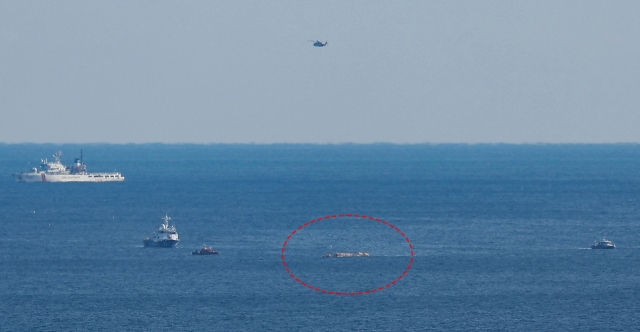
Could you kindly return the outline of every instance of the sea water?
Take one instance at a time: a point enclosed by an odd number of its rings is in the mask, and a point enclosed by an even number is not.
[[[175,331],[330,331],[342,330],[401,331],[455,331],[478,330],[537,331],[578,330],[635,330],[640,324],[640,145],[111,145],[101,144],[66,145],[0,145],[0,329],[21,331],[105,331],[122,330]],[[60,148],[63,152],[62,162],[69,165],[81,151],[90,172],[119,171],[127,178],[123,183],[17,183],[9,173],[31,169]],[[141,241],[160,225],[167,213],[180,234],[180,244],[174,249],[144,248]],[[395,284],[374,294],[347,296],[324,293],[302,286],[301,282],[326,291],[353,292],[375,289],[395,280]],[[370,257],[346,258],[322,258],[323,253],[368,251]],[[604,235],[619,247],[614,250],[590,250],[590,246]],[[206,243],[222,253],[215,256],[195,256],[190,253]],[[293,234],[285,248],[286,272],[282,258],[282,246],[294,229],[322,217]],[[368,216],[364,218],[323,218],[346,213]],[[375,221],[376,217],[394,225],[399,231]]]

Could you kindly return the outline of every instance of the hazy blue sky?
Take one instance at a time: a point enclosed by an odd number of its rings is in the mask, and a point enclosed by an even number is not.
[[[0,142],[98,142],[289,143],[392,142],[397,143],[482,142],[534,143],[539,142],[640,142],[640,1],[286,1],[5,1],[0,2]],[[326,48],[314,48],[309,39],[329,40]]]

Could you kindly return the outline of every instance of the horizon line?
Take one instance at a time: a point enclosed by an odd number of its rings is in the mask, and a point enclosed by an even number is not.
[[[310,142],[298,143],[279,142],[275,143],[258,143],[254,142],[234,143],[207,143],[185,142],[137,142],[120,143],[98,142],[42,142],[38,143],[34,142],[0,142],[0,145],[204,145],[236,145],[257,146],[262,145],[266,146],[279,145],[304,145],[327,146],[352,145],[391,145],[398,146],[421,145],[505,145],[640,145],[640,142],[601,142],[597,143],[593,142],[524,142],[520,143],[504,142],[476,142],[472,143],[466,142],[431,142],[409,143],[383,142],[357,143],[352,142],[328,143],[314,143]]]

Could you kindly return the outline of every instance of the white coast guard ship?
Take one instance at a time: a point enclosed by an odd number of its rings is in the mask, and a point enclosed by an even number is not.
[[[176,246],[179,241],[179,237],[177,232],[174,226],[169,226],[169,221],[171,218],[166,215],[163,219],[163,223],[151,236],[143,239],[143,243],[145,247],[155,247],[172,248]]]
[[[76,158],[74,164],[70,166],[63,165],[60,161],[61,152],[59,149],[53,156],[55,161],[50,161],[43,159],[37,168],[33,168],[31,172],[17,173],[12,173],[13,177],[18,181],[23,182],[115,182],[124,181],[124,176],[117,172],[111,173],[87,173],[86,166],[82,161],[82,150],[81,153],[81,158]]]

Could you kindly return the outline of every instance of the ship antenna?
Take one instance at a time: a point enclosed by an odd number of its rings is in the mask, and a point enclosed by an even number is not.
[[[63,154],[62,153],[60,149],[52,156],[55,158],[56,162],[60,162],[60,161],[59,157]]]
[[[82,165],[83,159],[83,152],[81,148],[81,158],[80,159]]]

